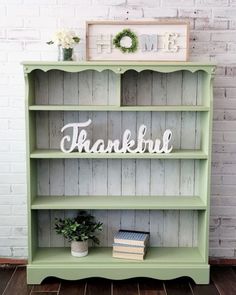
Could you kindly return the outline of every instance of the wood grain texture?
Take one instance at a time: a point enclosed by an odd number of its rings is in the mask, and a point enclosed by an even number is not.
[[[34,285],[32,289],[32,292],[57,292],[59,291],[60,283],[59,279],[53,278],[47,278],[39,285]]]
[[[138,295],[138,287],[137,280],[128,280],[126,281],[113,281],[113,295],[121,295],[119,294],[126,295]]]
[[[111,196],[116,195],[195,195],[198,187],[197,170],[197,161],[189,160],[157,160],[83,159],[79,160],[75,159],[38,160],[38,193],[45,196],[52,195],[107,195]],[[126,128],[130,129],[134,139],[137,135],[138,127],[142,124],[147,125],[148,131],[147,137],[154,138],[161,137],[165,129],[169,128],[173,130],[173,144],[175,148],[185,148],[189,149],[200,148],[200,118],[195,112],[74,112],[37,112],[37,148],[59,148],[61,136],[60,129],[64,124],[74,121],[85,121],[90,118],[94,121],[92,126],[88,128],[88,137],[94,141],[99,138],[108,139],[121,139],[121,135]],[[101,246],[112,246],[114,233],[121,228],[128,229],[151,230],[151,246],[197,246],[197,213],[190,211],[182,212],[146,210],[98,211],[94,210],[92,214],[104,223],[104,231],[98,235],[101,240]],[[93,71],[87,71],[80,73],[61,73],[57,71],[52,71],[45,73],[38,71],[36,82],[36,104],[42,104],[93,105],[114,105],[118,100],[116,91],[118,75],[110,71],[104,71],[100,73]],[[121,104],[131,106],[142,105],[200,105],[200,75],[187,72],[178,72],[170,74],[163,74],[150,71],[145,71],[138,73],[134,71],[127,71],[121,78]],[[61,246],[68,245],[63,238],[55,234],[54,225],[55,217],[74,216],[76,211],[45,211],[38,212],[39,226],[39,246]],[[194,130],[189,137],[189,129]],[[187,86],[191,84],[191,92]],[[51,230],[47,227],[51,223]]]
[[[6,287],[14,272],[16,268],[15,267],[11,267],[5,268],[6,267],[1,267],[0,270],[0,294],[2,294]]]
[[[39,291],[35,292],[33,291],[29,294],[32,295],[30,294],[37,295],[57,295],[57,292],[53,292],[49,291],[50,292],[47,291],[43,292],[45,291],[41,291],[37,292]]]
[[[86,290],[85,294],[88,295],[95,295],[93,294],[100,295],[111,295],[111,284],[109,280],[101,279],[91,279],[87,281]]]
[[[213,267],[211,269],[211,277],[217,289],[221,295],[232,295],[236,294],[236,276],[235,272],[231,269],[222,267],[220,270]]]
[[[166,293],[164,289],[164,286],[162,281],[150,279],[145,278],[141,278],[138,280],[139,294],[140,295],[166,295]]]
[[[194,295],[218,295],[220,294],[217,289],[213,282],[211,280],[209,285],[197,285],[193,282],[192,281],[188,284],[190,284],[190,287]]]
[[[86,282],[82,280],[80,281],[62,281],[61,283],[60,290],[58,294],[59,295],[85,295],[85,290]]]
[[[192,292],[188,282],[188,280],[183,278],[183,279],[174,280],[168,281],[164,283],[165,287],[165,288],[167,295],[192,295]]]
[[[231,294],[235,294],[234,290],[235,280],[235,268],[225,267],[216,267],[212,268],[212,277],[214,276],[216,285],[212,279],[209,285],[196,285],[192,280],[186,279],[178,279],[165,282],[166,294],[163,281],[145,278],[141,278],[122,281],[113,281],[101,279],[94,279],[75,281],[67,281],[51,278],[46,279],[41,285],[26,286],[26,274],[25,267],[11,268],[4,266],[0,270],[0,295],[5,290],[4,294],[18,294],[22,295],[27,294],[44,294],[73,295],[79,295],[92,294],[91,292],[95,292],[94,294],[112,294],[110,290],[117,292],[116,294],[123,295],[126,291],[131,295],[152,295],[185,294],[190,294],[187,285],[189,285],[193,295],[208,295]],[[60,289],[58,292],[58,285],[55,284],[60,284]],[[12,272],[17,269],[13,275],[12,277]],[[9,284],[5,283],[10,279]],[[91,293],[86,293],[86,289]],[[89,286],[86,287],[87,282]]]
[[[4,295],[29,295],[31,291],[33,286],[29,285],[27,285],[26,278],[26,271],[25,267],[17,267],[17,268],[8,285],[6,291],[5,289]]]

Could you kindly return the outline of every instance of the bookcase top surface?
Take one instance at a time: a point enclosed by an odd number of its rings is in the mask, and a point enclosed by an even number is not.
[[[64,62],[52,61],[24,61],[21,63],[24,67],[24,72],[29,73],[34,70],[40,70],[44,71],[55,70],[60,70],[70,72],[78,72],[86,70],[95,70],[100,72],[104,70],[111,70],[116,73],[121,74],[128,70],[134,70],[139,72],[145,70],[152,70],[160,72],[167,73],[176,71],[185,70],[193,72],[200,71],[204,71],[210,74],[214,74],[216,65],[214,63],[206,62],[160,62],[156,61],[148,62],[120,61],[114,62],[83,61],[79,62],[71,61]]]

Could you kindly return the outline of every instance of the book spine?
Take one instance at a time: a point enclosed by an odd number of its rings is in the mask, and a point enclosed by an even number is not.
[[[113,257],[116,258],[126,259],[139,260],[144,260],[144,255],[133,254],[129,253],[115,252],[113,250]]]
[[[134,245],[141,246],[145,246],[145,243],[142,241],[133,240],[117,239],[115,237],[114,242],[116,243],[128,245]]]
[[[132,247],[128,247],[124,246],[126,247],[118,246],[113,246],[113,250],[119,252],[133,253],[136,254],[144,254],[145,252],[145,248],[138,248]]]

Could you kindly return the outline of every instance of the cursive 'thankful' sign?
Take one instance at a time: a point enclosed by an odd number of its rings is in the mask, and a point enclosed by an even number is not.
[[[140,125],[137,136],[137,141],[133,140],[131,136],[132,136],[131,132],[128,128],[123,132],[122,142],[117,139],[113,140],[107,139],[109,140],[105,143],[103,139],[98,139],[95,143],[91,144],[91,142],[87,137],[87,131],[81,128],[89,126],[93,122],[90,118],[88,121],[79,123],[70,123],[64,126],[61,130],[61,133],[68,129],[71,129],[73,135],[65,135],[62,139],[60,145],[61,150],[65,153],[76,152],[83,153],[81,152],[92,153],[142,153],[146,152],[151,153],[170,153],[173,147],[169,145],[172,136],[172,132],[168,129],[164,132],[162,139],[162,143],[158,138],[154,140],[144,138],[146,134],[147,128],[145,125]]]

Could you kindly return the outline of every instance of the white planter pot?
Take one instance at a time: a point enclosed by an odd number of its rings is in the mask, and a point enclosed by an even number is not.
[[[72,256],[77,257],[83,257],[88,255],[88,241],[72,241],[71,244],[71,252]]]

